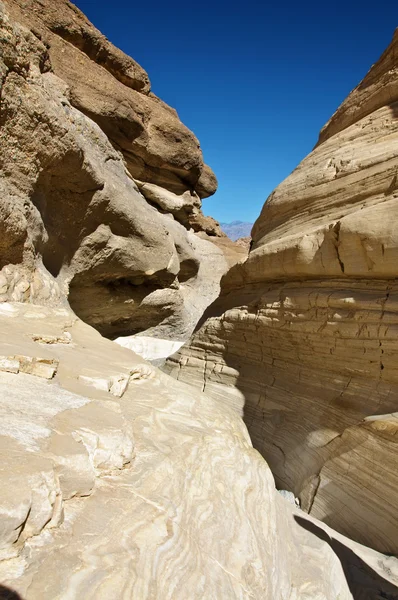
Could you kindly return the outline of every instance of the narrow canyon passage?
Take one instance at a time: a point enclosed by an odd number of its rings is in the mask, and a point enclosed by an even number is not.
[[[70,0],[0,0],[0,497],[0,598],[23,600],[398,600],[398,478],[396,465],[398,420],[397,321],[398,310],[396,206],[398,194],[398,97],[397,32],[387,50],[323,128],[317,146],[269,196],[248,237],[247,222],[220,223],[202,212],[202,201],[215,193],[218,181],[203,156],[199,142],[171,107],[153,93],[148,74],[137,62],[111,43]]]

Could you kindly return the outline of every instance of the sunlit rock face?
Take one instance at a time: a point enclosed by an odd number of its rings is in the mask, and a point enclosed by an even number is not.
[[[210,241],[223,235],[215,221],[201,213],[201,198],[214,193],[218,184],[210,169],[204,165],[198,139],[181,123],[175,111],[151,94],[148,75],[136,62],[116,48],[69,1],[7,0],[1,8],[0,67],[1,100],[0,159],[1,163],[0,240],[0,299],[55,304],[65,296],[79,316],[110,338],[148,331],[148,335],[181,340],[187,339],[204,310],[218,295],[220,278],[227,269],[231,253],[235,262],[242,257],[241,249],[228,240],[228,258],[223,248],[218,248]]]
[[[157,366],[163,365],[166,359],[177,351],[183,344],[183,342],[175,341],[154,337],[139,335],[135,335],[131,336],[123,336],[115,339],[114,341],[123,347],[128,348],[153,364]]]
[[[160,354],[187,334],[217,290],[217,279],[225,268],[223,256],[233,265],[233,247],[221,236],[214,246],[216,224],[180,203],[189,197],[181,182],[191,182],[190,207],[198,210],[197,196],[205,196],[216,184],[210,170],[203,166],[198,152],[183,164],[178,156],[166,156],[159,167],[161,140],[141,137],[141,155],[136,148],[129,101],[102,106],[114,93],[100,75],[169,111],[172,126],[164,120],[167,140],[175,135],[195,145],[171,109],[150,95],[147,75],[135,62],[110,45],[73,5],[66,2],[12,1],[0,5],[0,149],[1,157],[0,241],[0,597],[28,600],[190,600],[302,600],[348,600],[377,592],[381,598],[392,598],[398,582],[398,561],[352,542],[300,511],[276,491],[271,470],[252,444],[246,427],[236,409],[168,376],[130,350],[100,335],[123,336],[123,343],[137,347],[138,339],[126,341],[128,334],[145,328],[141,351]],[[131,135],[131,155],[111,135],[115,109],[128,112],[127,121],[119,120],[121,135]],[[372,420],[367,426],[388,435],[392,431],[384,420]],[[80,76],[84,70],[84,83],[96,89],[95,101],[73,78]],[[138,179],[130,156],[142,156],[144,166]],[[80,320],[69,304],[97,329]],[[156,333],[160,343],[147,342]]]
[[[168,363],[168,370],[180,379],[193,383],[224,405],[233,406],[243,414],[255,447],[265,456],[274,474],[278,487],[293,491],[305,510],[354,539],[385,552],[398,553],[398,476],[396,467],[398,412],[398,284],[398,235],[396,225],[398,198],[398,36],[397,31],[390,46],[357,88],[349,96],[322,131],[318,145],[269,197],[252,231],[253,244],[247,261],[232,268],[222,281],[221,298],[206,312],[208,317],[187,346]]]
[[[25,600],[84,598],[95,600],[143,598],[215,600],[252,598],[257,600],[293,600],[299,598],[320,598],[324,600],[348,600],[376,589],[387,595],[398,585],[398,562],[351,542],[302,513],[277,493],[269,466],[252,446],[245,426],[237,412],[195,389],[168,376],[129,350],[103,338],[93,329],[79,320],[69,309],[4,302],[0,306],[0,413],[2,425],[0,439],[0,585],[19,594]]]

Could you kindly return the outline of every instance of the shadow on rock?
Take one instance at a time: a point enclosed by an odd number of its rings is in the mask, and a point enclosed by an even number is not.
[[[315,535],[320,539],[328,543],[341,562],[342,567],[350,590],[355,600],[398,600],[398,588],[394,585],[385,579],[368,565],[349,548],[337,540],[329,536],[324,530],[305,518],[295,515],[294,518],[299,525],[309,532]]]
[[[21,596],[16,592],[2,585],[0,585],[0,600],[23,600]]]

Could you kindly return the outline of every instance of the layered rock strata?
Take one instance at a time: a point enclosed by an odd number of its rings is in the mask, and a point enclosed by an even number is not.
[[[232,268],[223,280],[221,297],[207,312],[208,317],[187,346],[168,363],[168,370],[181,380],[192,382],[225,406],[232,406],[243,414],[255,447],[259,449],[270,465],[279,487],[294,492],[305,510],[350,537],[384,552],[398,553],[398,477],[396,468],[398,412],[398,290],[397,283],[398,235],[395,225],[398,203],[398,32],[387,50],[322,130],[318,145],[270,196],[252,230],[253,245],[247,261]]]
[[[217,279],[225,268],[224,253],[209,241],[217,229],[199,213],[199,199],[215,187],[214,177],[203,164],[195,139],[179,122],[174,112],[150,94],[147,75],[135,62],[113,47],[69,2],[9,0],[10,17],[0,2],[1,149],[0,254],[0,595],[28,600],[114,599],[211,600],[233,599],[290,600],[309,598],[348,600],[359,595],[391,598],[398,583],[398,562],[346,539],[295,508],[277,493],[269,467],[252,445],[239,413],[197,390],[171,378],[129,350],[113,343],[74,315],[67,303],[109,337],[136,330],[183,338],[217,291]],[[382,420],[368,425],[385,432]]]
[[[224,253],[208,241],[221,234],[217,223],[201,214],[201,198],[215,192],[216,179],[204,164],[198,140],[180,121],[176,112],[151,94],[148,77],[143,69],[104,38],[69,1],[8,0],[0,9],[0,82],[1,86],[0,147],[0,300],[37,302],[55,305],[67,297],[74,310],[103,334],[112,337],[150,330],[160,337],[186,339],[206,306],[218,296],[220,276],[228,269]],[[196,231],[201,231],[207,240],[198,238]]]

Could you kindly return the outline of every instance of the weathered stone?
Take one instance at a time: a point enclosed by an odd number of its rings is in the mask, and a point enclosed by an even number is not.
[[[58,360],[30,356],[16,355],[16,356],[8,357],[13,361],[17,362],[19,366],[19,371],[31,375],[48,379],[52,379],[56,374],[58,367]]]
[[[110,140],[122,150],[131,174],[140,180],[156,184],[178,194],[197,187],[199,196],[205,197],[215,193],[218,183],[210,168],[204,164],[199,143],[195,136],[181,123],[175,110],[169,107],[149,91],[151,87],[146,72],[132,59],[116,48],[98,31],[76,7],[66,0],[60,0],[55,3],[50,0],[7,0],[7,5],[15,19],[36,32],[47,45],[52,66],[56,75],[65,81],[70,89],[70,99],[73,105],[99,124]]]
[[[398,290],[397,283],[398,237],[395,221],[397,201],[398,139],[398,38],[396,33],[391,45],[322,131],[318,145],[268,198],[252,230],[252,247],[247,262],[236,264],[223,279],[221,296],[207,312],[208,318],[187,346],[169,360],[167,370],[243,414],[254,445],[268,461],[279,487],[293,492],[306,510],[348,536],[384,552],[398,553],[398,476],[395,464],[398,437],[394,435],[398,405],[397,333],[398,319]]]
[[[91,386],[97,390],[108,392],[110,391],[110,381],[109,379],[94,377],[90,377],[82,375],[80,375],[79,378],[80,381],[85,384]]]
[[[0,371],[3,371],[13,373],[18,373],[19,371],[20,365],[19,360],[9,357],[0,357]]]
[[[129,376],[125,375],[121,375],[117,376],[111,376],[110,381],[110,388],[109,390],[111,394],[117,397],[122,397],[126,390],[129,382]]]
[[[265,600],[290,600],[301,597],[346,600],[367,595],[376,589],[386,598],[398,583],[397,561],[354,543],[295,509],[276,492],[269,467],[252,447],[242,420],[234,411],[142,362],[134,353],[107,340],[66,311],[20,304],[11,311],[0,311],[0,348],[18,347],[25,357],[38,345],[25,333],[34,325],[36,334],[56,336],[67,328],[71,333],[75,345],[51,344],[44,348],[49,358],[60,363],[57,382],[7,373],[0,374],[0,415],[2,426],[0,441],[0,511],[2,515],[0,533],[0,582],[27,600],[45,600],[72,595],[89,599],[147,597],[172,598],[251,598]],[[110,381],[116,372],[138,378],[139,388],[129,385],[122,397],[110,399],[109,393],[88,385],[81,379],[89,370],[92,378]],[[184,586],[181,586],[180,556],[184,557]]]
[[[246,260],[249,252],[249,243],[243,243],[239,240],[234,243],[229,237],[225,236],[216,237],[209,235],[202,231],[197,233],[198,237],[210,241],[220,249],[221,249],[230,269],[233,266],[238,262]]]
[[[198,355],[181,360],[181,372],[191,369],[204,391],[218,394],[217,400],[169,377],[130,351],[104,338],[69,310],[68,299],[76,312],[110,337],[143,331],[166,340],[185,340],[206,307],[217,296],[219,279],[226,268],[224,249],[233,265],[236,251],[226,241],[222,251],[205,236],[221,239],[217,222],[201,214],[199,198],[215,191],[215,178],[204,164],[197,139],[180,122],[175,112],[150,92],[147,74],[133,61],[117,50],[67,0],[7,0],[11,20],[0,3],[1,158],[0,252],[0,314],[0,351],[6,370],[0,370],[0,581],[26,600],[132,598],[291,600],[305,598],[347,600],[376,592],[384,598],[392,597],[398,581],[397,561],[354,543],[291,506],[277,493],[269,467],[253,446],[236,407],[244,399],[237,387],[224,388],[239,375],[241,363],[228,366],[213,358],[226,348],[247,366],[249,387],[266,386],[269,368],[282,370],[263,394],[282,388],[280,396],[272,397],[271,422],[275,430],[289,420],[314,433],[315,410],[306,421],[285,403],[312,377],[326,394],[339,369],[325,366],[324,345],[313,342],[313,320],[333,321],[333,333],[343,323],[355,321],[352,295],[322,296],[322,282],[311,305],[300,281],[285,296],[270,279],[270,289],[260,291],[262,279],[243,288],[242,297],[256,299],[256,309],[236,309],[208,326],[204,363],[199,331]],[[371,512],[376,498],[355,482],[332,444],[339,436],[325,428],[310,437],[312,454],[292,436],[292,460],[284,455],[282,475],[304,482],[301,498],[322,515],[325,501],[333,505],[343,486],[348,496],[358,492],[361,504],[354,527],[364,525],[364,497]],[[376,411],[367,409],[380,398],[368,395],[362,407],[357,399],[342,418],[338,407],[351,381],[331,404],[335,410],[334,429],[342,428],[341,447],[351,463],[363,464],[372,454],[384,467],[381,494],[393,480],[389,449],[395,434],[396,420],[382,376],[373,387],[382,397]],[[369,363],[375,371],[373,337],[379,341],[373,306],[382,298],[383,325],[393,328],[392,301],[379,294],[368,297],[364,288],[354,299],[361,319],[370,325]],[[343,228],[332,225],[324,251],[333,250],[332,272],[339,262],[338,238]],[[245,267],[238,263],[224,281],[224,291],[252,267],[253,251]],[[255,442],[279,441],[250,425]],[[385,527],[395,509],[379,519],[381,543],[385,544]],[[347,359],[333,335],[336,365]],[[261,346],[261,361],[255,362],[264,330],[271,334]],[[358,424],[358,417],[377,414],[384,416]],[[334,481],[325,495],[319,492],[328,478]],[[314,405],[311,385],[307,387],[306,403]],[[300,366],[286,377],[285,365]],[[317,480],[313,466],[318,458],[321,469]],[[320,348],[320,364],[313,360],[315,348]],[[354,446],[358,441],[364,454],[357,457]],[[306,261],[312,248],[302,244]],[[147,190],[142,196],[134,178]],[[377,368],[383,373],[387,354]],[[352,362],[363,367],[363,356]]]
[[[33,340],[41,344],[71,344],[71,336],[67,331],[61,336],[55,336],[47,335],[33,334],[32,337]]]
[[[217,179],[214,173],[210,167],[205,164],[198,181],[196,186],[196,190],[200,198],[205,198],[215,193],[217,189],[218,184]]]
[[[16,302],[36,302],[53,306],[65,303],[66,295],[77,314],[111,338],[151,329],[151,335],[172,336],[170,318],[181,323],[179,334],[184,340],[190,335],[204,309],[218,295],[220,278],[228,266],[213,245],[196,241],[188,230],[191,216],[198,223],[201,202],[194,190],[194,179],[199,176],[203,162],[197,140],[180,122],[175,112],[150,94],[141,83],[146,80],[135,63],[110,45],[69,2],[52,3],[33,0],[8,0],[6,6],[27,28],[10,18],[2,7],[0,49],[4,62],[1,95],[1,174],[0,231],[1,270],[0,299]],[[126,158],[115,146],[114,134],[121,131],[118,116],[113,123],[112,110],[103,106],[109,101],[117,112],[130,106],[133,117],[146,123],[141,137],[136,143],[137,151],[148,155],[149,164],[174,175],[180,183],[171,191],[164,188],[163,176],[155,177],[156,186],[143,180],[145,190],[155,190],[160,202],[147,203],[126,167]],[[197,307],[191,298],[194,287],[205,290]],[[203,247],[206,255],[218,255],[218,265],[203,261]]]
[[[195,193],[188,190],[179,195],[154,184],[140,182],[136,181],[137,184],[141,192],[148,201],[156,206],[163,211],[172,214],[179,221],[186,225],[188,224],[188,215],[192,213],[195,209],[199,209],[201,205],[200,199]]]

